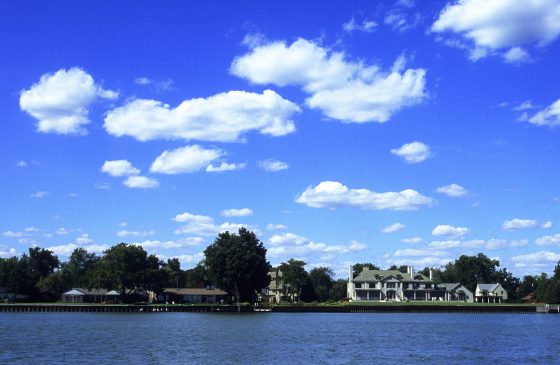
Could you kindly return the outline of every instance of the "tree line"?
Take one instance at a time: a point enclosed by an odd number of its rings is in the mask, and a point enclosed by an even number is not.
[[[31,301],[49,301],[60,300],[61,294],[73,288],[101,288],[118,290],[125,302],[143,300],[146,291],[160,292],[165,288],[200,288],[211,284],[227,292],[233,302],[252,302],[267,294],[262,290],[269,286],[272,267],[266,257],[267,250],[254,233],[242,227],[237,233],[224,232],[219,234],[212,244],[204,250],[204,258],[194,269],[182,270],[178,259],[174,258],[163,261],[155,255],[150,255],[140,246],[122,243],[113,246],[99,255],[87,252],[84,248],[76,248],[64,263],[51,251],[37,247],[31,248],[20,257],[0,258],[0,288],[10,297],[22,296]],[[546,273],[525,276],[521,279],[515,277],[497,261],[480,253],[475,256],[464,255],[442,267],[432,269],[434,282],[461,283],[474,292],[477,283],[500,283],[507,291],[511,301],[518,301],[529,296],[532,301],[551,303],[560,303],[560,262],[555,266],[553,275],[549,277]],[[347,278],[335,280],[333,270],[327,267],[315,267],[309,271],[305,270],[306,263],[300,260],[290,259],[276,267],[282,274],[282,293],[293,301],[316,302],[340,301],[347,296]],[[372,263],[358,263],[353,266],[353,277],[357,275],[365,268],[380,269]],[[406,273],[406,266],[393,266],[388,268]],[[428,276],[430,268],[426,267],[418,272]]]

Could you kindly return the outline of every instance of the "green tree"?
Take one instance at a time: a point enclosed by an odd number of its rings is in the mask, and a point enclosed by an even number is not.
[[[444,270],[441,275],[442,281],[451,283],[456,282],[461,283],[474,293],[477,284],[482,283],[488,283],[497,282],[497,267],[499,267],[499,260],[492,260],[482,253],[480,253],[476,256],[471,256],[463,255],[453,262],[446,265]]]
[[[347,298],[347,288],[348,280],[346,279],[337,279],[333,284],[332,288],[330,290],[330,298],[335,301],[339,301],[345,298]]]
[[[281,264],[278,267],[282,274],[283,290],[285,294],[290,296],[293,302],[294,301],[297,294],[298,298],[301,294],[301,289],[305,286],[308,276],[304,266],[305,266],[305,262],[300,260],[290,259],[288,261]]]
[[[240,228],[237,235],[228,232],[220,233],[216,239],[204,252],[205,257],[204,262],[207,275],[216,286],[229,293],[235,301],[254,301],[255,293],[268,286],[271,278],[267,275],[271,268],[266,258],[266,249],[263,244],[254,233],[244,228]]]
[[[208,277],[205,266],[204,261],[198,263],[194,268],[184,271],[184,280],[186,284],[186,287],[193,288],[203,288],[207,285],[208,281]]]
[[[353,278],[357,277],[363,270],[364,268],[368,268],[370,270],[379,270],[379,267],[371,263],[358,263],[353,265]]]
[[[334,282],[333,279],[334,274],[331,268],[325,267],[317,267],[310,270],[309,275],[309,280],[313,288],[314,295],[315,299],[321,302],[327,301],[330,297],[330,291]]]
[[[92,280],[88,276],[88,272],[99,259],[99,257],[94,253],[88,253],[86,249],[82,248],[76,248],[70,256],[68,261],[62,265],[62,271],[63,271],[67,289],[74,287],[90,287]]]

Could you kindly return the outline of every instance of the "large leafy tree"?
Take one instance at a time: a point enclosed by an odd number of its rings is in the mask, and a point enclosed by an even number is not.
[[[300,296],[302,288],[304,287],[306,283],[308,278],[308,274],[305,269],[305,262],[300,260],[290,259],[286,262],[280,264],[278,268],[281,272],[282,276],[283,288],[284,293],[290,296],[293,302],[295,299],[295,295]]]
[[[329,298],[330,291],[333,285],[333,281],[334,273],[331,268],[325,267],[317,267],[310,270],[309,275],[309,279],[312,285],[314,293],[315,299],[321,302],[328,300]]]
[[[88,253],[86,249],[80,247],[75,249],[72,253],[67,262],[63,264],[64,277],[68,287],[92,287],[92,280],[88,277],[89,271],[100,258],[94,253]]]
[[[208,277],[216,286],[229,293],[235,301],[253,301],[256,292],[268,286],[270,281],[268,274],[271,268],[270,264],[266,258],[266,249],[263,244],[254,233],[244,228],[240,228],[237,235],[228,232],[220,233],[216,239],[204,252],[205,257],[204,264]]]

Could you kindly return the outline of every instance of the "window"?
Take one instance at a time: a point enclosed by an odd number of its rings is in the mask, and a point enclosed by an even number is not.
[[[408,289],[409,288],[409,284],[407,283],[403,283],[403,289]]]
[[[387,283],[386,286],[388,288],[395,288],[396,286],[396,284],[394,283]]]
[[[355,283],[355,288],[357,289],[361,289],[362,287],[362,283]]]
[[[431,287],[431,284],[425,284],[425,288],[427,289],[431,289],[432,285]]]

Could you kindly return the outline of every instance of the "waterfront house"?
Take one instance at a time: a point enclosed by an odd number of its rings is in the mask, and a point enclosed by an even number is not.
[[[349,267],[349,281],[347,287],[349,301],[412,301],[429,301],[442,296],[441,289],[436,288],[434,281],[430,278],[422,274],[414,272],[414,268],[410,265],[407,269],[407,273],[403,273],[397,270],[371,270],[366,268],[358,275],[352,279],[352,266]]]
[[[482,303],[500,303],[508,298],[507,291],[503,288],[501,284],[498,283],[494,284],[477,284],[475,292],[475,301]]]
[[[292,299],[292,296],[287,294],[284,286],[285,284],[282,278],[282,272],[277,268],[272,269],[268,274],[271,280],[269,286],[263,290],[260,296],[263,301],[271,303],[276,303],[293,301],[296,302],[300,299],[298,293],[294,293]]]
[[[443,296],[438,300],[449,301],[474,302],[474,298],[473,293],[469,290],[463,285],[459,283],[437,283],[436,287],[443,290]]]
[[[220,289],[216,289],[210,286],[203,288],[166,288],[159,297],[160,300],[168,302],[172,302],[194,304],[213,304],[226,301],[228,296],[226,292]]]
[[[62,294],[62,302],[77,303],[115,303],[120,301],[120,293],[114,290],[100,289],[73,288],[73,289]]]

